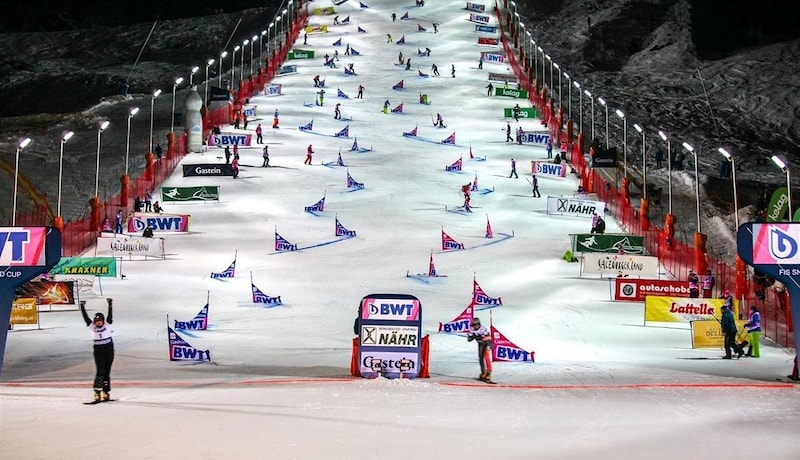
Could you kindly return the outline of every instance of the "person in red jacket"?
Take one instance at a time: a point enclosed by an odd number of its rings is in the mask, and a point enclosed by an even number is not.
[[[314,152],[310,143],[307,149],[307,155],[304,164],[309,165],[313,164],[312,163],[312,155]]]

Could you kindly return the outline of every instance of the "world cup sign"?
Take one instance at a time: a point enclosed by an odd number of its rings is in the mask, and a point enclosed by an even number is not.
[[[737,252],[743,261],[784,284],[788,291],[791,304],[791,310],[793,321],[795,343],[800,343],[800,223],[786,223],[746,223],[740,226],[737,233]]]

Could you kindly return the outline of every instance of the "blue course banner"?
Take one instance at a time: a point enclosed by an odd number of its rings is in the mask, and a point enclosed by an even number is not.
[[[497,27],[495,26],[479,25],[475,25],[475,28],[476,32],[493,33],[491,34],[497,33]]]

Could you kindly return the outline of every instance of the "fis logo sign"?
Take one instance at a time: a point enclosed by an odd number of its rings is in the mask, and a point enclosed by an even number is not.
[[[45,244],[46,236],[44,227],[0,227],[0,267],[19,266],[41,266],[45,265]]]
[[[796,265],[800,264],[800,224],[783,223],[781,224],[753,224],[753,264],[784,265]]]

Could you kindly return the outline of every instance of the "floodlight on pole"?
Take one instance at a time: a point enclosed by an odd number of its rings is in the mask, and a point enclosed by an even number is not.
[[[721,147],[717,150],[731,163],[732,173],[733,190],[734,206],[734,217],[735,227],[737,231],[739,227],[738,204],[738,197],[736,177],[736,173],[735,158],[724,148]]]
[[[215,63],[215,59],[211,58],[207,61],[205,68],[205,70],[206,76],[204,84],[204,103],[207,108],[208,104],[208,89],[209,71],[209,67]]]
[[[560,69],[560,67],[557,63],[553,63],[553,67],[554,67],[559,71],[558,74],[559,78],[558,95],[558,101],[559,109],[563,109],[562,100],[562,73]]]
[[[579,95],[579,131],[582,135],[583,130],[582,129],[582,102],[583,92],[581,92],[581,86],[578,81],[574,81],[573,83],[576,88],[578,89]]]
[[[642,157],[643,189],[642,193],[645,200],[647,199],[647,176],[646,153],[646,135],[644,129],[638,124],[634,123],[634,127],[642,136]]]
[[[289,22],[289,18],[287,14],[288,10],[284,8],[281,13],[284,18],[285,16],[287,23],[287,24],[284,30],[287,29],[288,29]]]
[[[233,85],[235,80],[235,56],[236,52],[240,49],[240,45],[236,45],[233,49],[232,53],[231,70],[231,85]]]
[[[224,58],[228,55],[228,51],[222,51],[220,55],[219,65],[218,76],[218,85],[221,89],[222,87],[223,62]]]
[[[595,137],[595,115],[594,98],[589,90],[585,90],[582,92],[588,96],[591,100],[591,136],[592,142],[594,141]]]
[[[598,97],[597,99],[599,103],[605,107],[605,137],[606,149],[609,149],[609,117],[608,106],[606,102],[602,97]]]
[[[692,153],[694,157],[695,169],[695,182],[696,204],[697,233],[701,233],[700,210],[699,187],[698,164],[698,159],[696,150],[693,146],[683,141],[682,145],[685,149]]]
[[[624,177],[627,178],[628,176],[627,150],[627,119],[625,113],[620,110],[621,109],[616,109],[615,112],[618,117],[622,119],[623,123],[623,159]]]
[[[59,219],[61,215],[62,180],[63,174],[63,165],[64,147],[67,142],[75,133],[71,131],[67,131],[62,135],[60,148],[59,169],[58,187],[57,198],[57,211],[56,215]]]
[[[130,140],[130,131],[131,119],[138,113],[139,109],[137,106],[131,109],[127,118],[127,127],[126,144],[125,167],[125,175],[127,176],[129,172],[129,162]]]
[[[189,82],[189,83],[190,88],[193,84],[193,76],[198,70],[199,72],[199,66],[193,66],[191,70],[190,69]]]
[[[161,89],[156,89],[153,93],[151,97],[150,125],[149,134],[149,151],[152,152],[154,148],[153,143],[153,128],[154,106],[154,102],[157,97],[162,93]]]
[[[179,77],[175,79],[173,86],[172,100],[171,131],[174,135],[174,129],[175,109],[175,104],[176,90],[179,85],[183,82],[183,77]]]
[[[264,36],[268,34],[268,32],[265,28],[263,31],[262,29],[261,36],[259,42],[259,68],[261,67],[261,63],[264,62],[263,57],[263,52]]]
[[[771,158],[774,163],[782,170],[786,173],[787,188],[788,206],[788,218],[789,222],[792,222],[793,216],[793,211],[791,197],[791,190],[790,171],[785,161],[777,155],[773,155]]]
[[[245,39],[243,42],[241,55],[240,64],[240,80],[244,80],[243,65],[245,51],[245,47],[250,43],[250,39]],[[252,45],[251,47],[251,52],[252,50]]]
[[[541,63],[542,61],[542,85],[544,86],[546,81],[545,76],[545,53],[541,46],[537,46],[537,49],[542,56]]]
[[[567,72],[563,72],[564,78],[565,76],[568,80],[568,118],[572,120],[571,113],[571,95],[572,81],[570,76]]]
[[[31,138],[22,138],[17,147],[15,157],[15,170],[14,179],[13,196],[12,219],[12,226],[16,226],[16,216],[17,196],[18,182],[19,160],[19,156],[22,150],[31,142]]]
[[[250,57],[249,68],[249,75],[253,75],[253,68],[252,64],[254,51],[253,49],[257,40],[258,40],[259,36],[257,35],[253,35],[251,39]]]
[[[553,83],[554,85],[553,72],[553,63],[552,59],[549,54],[544,56],[546,57],[546,58],[550,63],[550,86],[552,89]]]
[[[111,124],[108,120],[101,122],[98,129],[97,138],[96,166],[95,188],[95,192],[94,194],[95,198],[98,198],[99,188],[99,164],[100,156],[101,136],[102,132]]]
[[[662,140],[666,142],[667,148],[668,174],[668,213],[672,215],[672,169],[671,146],[671,141],[669,136],[663,131],[659,131],[658,134],[662,139]]]

